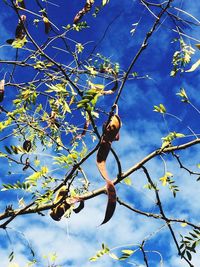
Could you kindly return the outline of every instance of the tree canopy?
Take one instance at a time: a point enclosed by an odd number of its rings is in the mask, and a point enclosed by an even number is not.
[[[29,266],[89,266],[143,266],[148,267],[163,266],[174,267],[183,266],[198,267],[200,234],[199,213],[200,172],[199,151],[200,136],[198,123],[200,113],[197,86],[198,82],[200,38],[198,11],[200,7],[198,1],[171,0],[150,2],[145,0],[124,1],[94,0],[77,1],[3,0],[0,4],[2,15],[0,20],[1,32],[0,61],[0,162],[1,166],[0,177],[0,230],[2,266],[16,267]]]

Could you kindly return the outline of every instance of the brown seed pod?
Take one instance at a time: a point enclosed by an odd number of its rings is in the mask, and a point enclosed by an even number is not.
[[[48,34],[49,33],[51,29],[51,25],[48,18],[46,13],[44,11],[43,16],[43,20],[45,28],[45,33]]]
[[[94,0],[87,0],[85,5],[84,8],[79,11],[76,15],[73,22],[75,23],[73,24],[77,24],[84,15],[90,11],[94,3]]]
[[[5,81],[3,78],[0,82],[0,102],[2,102],[4,97]]]
[[[69,204],[65,203],[59,205],[51,211],[50,215],[52,219],[56,221],[60,221],[61,218],[65,213],[71,206]]]
[[[106,163],[107,157],[110,151],[112,142],[115,141],[119,140],[119,131],[122,124],[120,118],[116,113],[110,120],[108,124],[103,127],[104,128],[103,133],[100,144],[99,149],[97,153],[97,166],[102,177],[105,179],[106,183],[106,190],[108,197],[107,206],[105,216],[103,221],[100,225],[104,224],[110,220],[114,213],[116,206],[116,198],[117,200],[115,187],[113,183],[110,179],[107,173],[106,167]]]
[[[68,191],[66,186],[62,186],[59,190],[55,198],[54,203],[55,204],[60,202],[62,203],[58,204],[56,207],[52,208],[52,211],[50,213],[51,218],[57,221],[59,221],[61,218],[65,213],[65,212],[72,206],[65,201],[67,197]],[[63,200],[65,202],[61,202]]]
[[[32,144],[31,146],[31,141],[27,140],[25,140],[23,144],[23,149],[27,152],[29,152],[31,148]]]
[[[26,20],[26,15],[22,15],[21,14],[20,19],[16,28],[15,33],[15,38],[18,39],[22,40],[25,36],[25,33],[24,24]]]

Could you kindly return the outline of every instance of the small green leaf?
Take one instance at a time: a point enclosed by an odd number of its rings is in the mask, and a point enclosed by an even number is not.
[[[188,250],[186,251],[187,257],[189,260],[190,262],[192,258],[192,255],[191,254]]]
[[[104,6],[109,3],[109,0],[102,0],[102,6]]]
[[[200,65],[200,58],[197,62],[192,65],[190,69],[189,69],[184,72],[192,72],[196,70]]]
[[[109,256],[114,259],[117,260],[119,260],[119,258],[113,253],[109,253]]]
[[[179,96],[182,98],[181,101],[187,103],[189,102],[189,99],[184,88],[182,88],[179,90],[181,91],[175,94]]]
[[[131,186],[132,185],[132,181],[130,177],[127,177],[123,180],[125,184]]]
[[[9,262],[13,262],[12,261],[14,258],[14,251],[13,251],[9,254],[8,258],[9,256]]]
[[[23,39],[17,38],[12,42],[12,47],[15,48],[22,48],[27,42],[26,36],[25,35]]]
[[[154,105],[154,110],[152,111],[158,112],[163,114],[166,113],[166,109],[164,105],[163,104],[159,104],[159,106]]]
[[[76,46],[77,52],[78,54],[83,52],[84,48],[84,47],[81,43],[77,43]]]
[[[132,255],[134,252],[134,250],[122,250],[122,253],[129,255]]]
[[[181,223],[182,228],[183,227],[185,227],[189,224],[185,223]]]
[[[11,149],[6,146],[4,146],[5,150],[10,154],[12,154],[12,151],[10,150]]]
[[[96,261],[97,260],[105,254],[109,254],[110,250],[107,246],[106,244],[105,246],[104,242],[102,245],[102,249],[98,251],[97,251],[96,255],[88,259],[91,261]]]
[[[122,250],[122,256],[118,259],[122,261],[125,260],[131,256],[135,251],[133,250]]]

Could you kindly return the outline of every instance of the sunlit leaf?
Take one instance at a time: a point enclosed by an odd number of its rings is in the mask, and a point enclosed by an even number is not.
[[[159,106],[154,105],[154,111],[158,112],[163,114],[166,113],[166,109],[164,105],[163,104],[159,104]]]
[[[102,6],[104,6],[109,3],[109,0],[102,0]]]
[[[13,48],[22,48],[27,42],[26,36],[25,35],[23,39],[17,38],[13,41],[11,45],[12,45]]]
[[[91,261],[96,261],[101,257],[106,254],[109,254],[110,250],[104,243],[102,245],[102,249],[98,251],[97,252],[95,256],[94,256],[89,259]]]
[[[132,181],[130,177],[127,177],[123,180],[125,184],[130,186],[131,184],[132,186]]]
[[[89,71],[91,75],[95,76],[99,73],[94,69],[94,67],[89,66],[85,66],[85,68]]]
[[[81,43],[77,43],[76,45],[77,53],[82,53],[84,49],[84,47]]]
[[[182,228],[183,227],[185,227],[189,224],[185,223],[181,223]]]
[[[200,58],[197,62],[192,65],[190,69],[189,69],[184,72],[192,72],[196,70],[200,65]]]
[[[113,253],[109,253],[109,256],[114,259],[117,260],[119,260],[119,258]]]

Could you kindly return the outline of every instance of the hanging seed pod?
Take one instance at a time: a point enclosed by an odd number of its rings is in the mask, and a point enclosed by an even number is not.
[[[76,213],[79,213],[84,207],[84,201],[80,201],[80,203],[78,207],[72,210]]]
[[[21,14],[20,19],[16,28],[15,33],[15,38],[18,39],[22,40],[25,36],[25,31],[24,24],[26,20],[26,15],[22,15]]]
[[[43,20],[45,27],[45,33],[48,34],[49,33],[51,29],[51,25],[47,16],[46,12],[44,12],[43,15]]]
[[[25,140],[23,144],[23,149],[27,152],[29,152],[31,148],[31,141],[27,140]]]
[[[87,0],[85,5],[84,8],[81,9],[76,15],[74,19],[73,23],[76,24],[80,21],[83,16],[90,11],[94,3],[94,0]]]
[[[54,220],[59,221],[61,218],[65,213],[65,212],[72,206],[65,201],[64,201],[67,197],[68,191],[66,186],[62,186],[59,190],[55,198],[54,203],[55,204],[63,200],[64,202],[59,204],[51,210],[50,215]]]
[[[119,138],[119,131],[121,127],[122,124],[120,118],[117,114],[117,111],[116,114],[112,117],[111,118],[108,124],[104,126],[103,134],[102,136],[100,145],[97,154],[97,166],[102,177],[105,179],[106,183],[106,189],[108,197],[107,206],[105,216],[103,221],[100,225],[104,224],[109,221],[112,217],[114,213],[116,206],[116,201],[117,199],[115,187],[113,181],[112,182],[108,176],[106,168],[106,163],[107,157],[110,151],[112,142],[118,140]]]
[[[0,82],[0,102],[2,102],[4,97],[5,81],[3,78]]]

